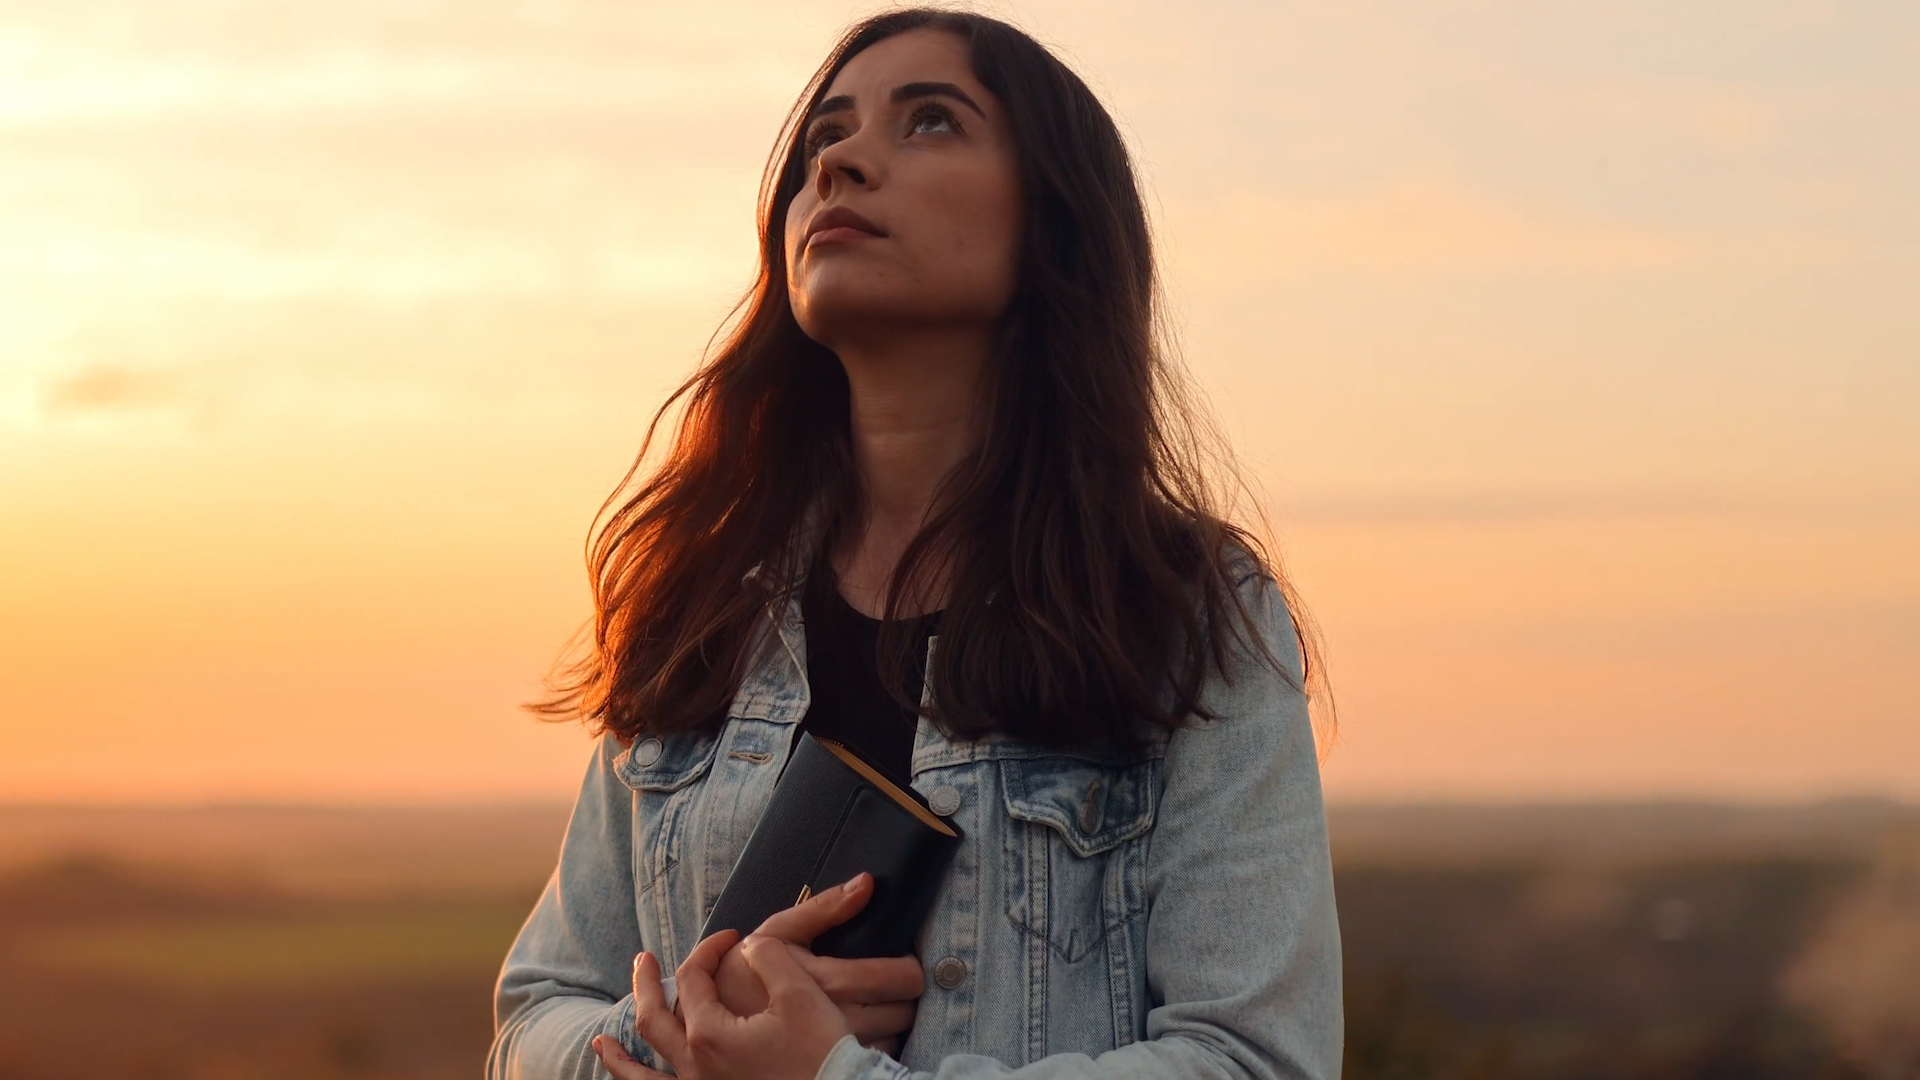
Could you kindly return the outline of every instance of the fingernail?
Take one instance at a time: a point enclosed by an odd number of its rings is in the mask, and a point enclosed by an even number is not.
[[[850,893],[860,883],[862,879],[868,876],[867,872],[863,871],[855,875],[842,884],[840,888],[842,893]]]

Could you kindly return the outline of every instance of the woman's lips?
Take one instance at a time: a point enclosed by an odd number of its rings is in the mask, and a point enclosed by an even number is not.
[[[836,226],[815,231],[808,239],[808,248],[819,245],[843,243],[858,240],[869,240],[882,238],[877,234],[850,226]]]
[[[816,243],[846,243],[856,240],[884,237],[886,232],[864,216],[846,206],[836,206],[819,210],[810,221],[804,247],[809,249]]]

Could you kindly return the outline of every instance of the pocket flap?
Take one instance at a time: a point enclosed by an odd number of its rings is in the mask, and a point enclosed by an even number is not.
[[[622,782],[634,790],[663,791],[676,790],[701,778],[708,771],[719,742],[715,734],[684,732],[660,736],[644,736],[636,740],[613,760],[614,772]]]
[[[1146,833],[1153,825],[1160,759],[1154,758],[1127,765],[1113,766],[1058,756],[1003,760],[999,762],[1006,808],[1011,817],[1056,829],[1076,856],[1091,856]]]

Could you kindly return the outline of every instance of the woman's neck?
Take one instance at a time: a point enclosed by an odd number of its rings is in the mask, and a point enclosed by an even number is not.
[[[840,351],[848,377],[852,451],[860,489],[859,512],[833,558],[843,597],[860,612],[877,617],[884,609],[886,584],[900,558],[931,513],[939,484],[980,442],[977,390],[991,343],[983,336],[946,333],[880,349]],[[944,583],[918,607],[933,611],[944,603]]]

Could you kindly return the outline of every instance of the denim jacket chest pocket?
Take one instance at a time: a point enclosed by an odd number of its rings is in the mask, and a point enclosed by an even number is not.
[[[1161,763],[1159,758],[1117,765],[1056,756],[1008,760],[999,762],[1002,791],[1010,830],[1004,850],[1009,919],[1024,931],[1041,938],[1066,962],[1079,962],[1101,945],[1108,936],[1146,913],[1146,857],[1158,799]]]
[[[666,877],[683,856],[688,842],[689,819],[700,780],[708,774],[720,742],[715,733],[690,732],[640,738],[613,760],[613,767],[620,781],[634,792],[633,823],[633,865],[636,895],[643,896]]]

